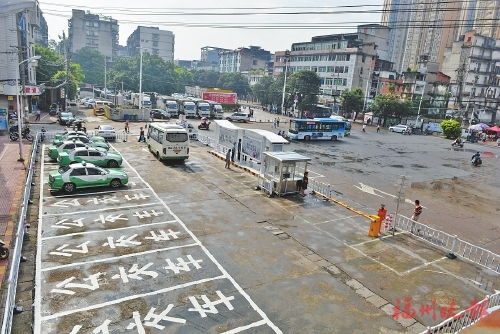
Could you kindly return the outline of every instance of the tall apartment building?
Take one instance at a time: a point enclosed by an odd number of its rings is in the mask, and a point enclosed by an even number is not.
[[[382,16],[381,24],[391,28],[389,40],[388,56],[388,60],[394,63],[394,69],[399,72],[403,72],[403,63],[406,41],[411,13],[410,11],[413,0],[384,0],[384,10]]]
[[[139,53],[142,47],[143,52],[147,52],[153,55],[157,55],[167,62],[174,62],[175,36],[172,31],[165,30],[161,30],[157,27],[150,27],[138,26],[136,30],[127,38],[127,48],[128,46],[130,56],[134,56]]]
[[[358,27],[358,32],[320,36],[313,37],[310,42],[293,43],[288,55],[285,51],[277,51],[275,55],[273,75],[278,75],[286,70],[291,73],[303,70],[310,70],[316,72],[321,80],[320,93],[328,95],[341,95],[344,90],[360,87],[364,91],[368,92],[368,99],[374,97],[376,93],[376,83],[372,86],[375,64],[377,59],[386,60],[388,53],[390,28],[376,24],[374,25],[363,25]],[[369,93],[366,85],[370,88]]]
[[[68,35],[71,47],[71,51],[74,52],[85,47],[89,47],[98,51],[105,56],[107,62],[112,62],[118,55],[119,29],[118,21],[110,17],[89,13],[82,10],[72,9],[72,18],[68,20]]]
[[[474,30],[468,32],[458,41],[454,42],[450,48],[447,48],[443,65],[443,72],[451,77],[452,84],[450,89],[453,108],[465,118],[473,118],[478,119],[484,122],[490,122],[495,120],[500,100],[500,39],[495,39],[477,34]]]
[[[202,62],[219,64],[219,52],[230,51],[227,49],[216,47],[215,47],[206,46],[201,48],[201,54],[200,61]]]
[[[256,69],[261,69],[267,71],[269,65],[272,59],[271,52],[263,49],[257,46],[251,46],[249,47],[243,47],[233,50],[228,50],[219,52],[219,70],[221,73],[228,72],[245,72]]]
[[[406,71],[407,67],[416,67],[422,55],[429,55],[429,61],[441,64],[444,56],[444,49],[452,44],[458,37],[459,33],[461,2],[442,0],[430,1],[432,0],[415,0],[411,1],[399,0],[385,0],[384,5],[384,13],[382,19],[382,23],[393,28],[390,52],[391,58],[396,65],[395,69],[400,72]]]
[[[478,0],[462,0],[461,3],[460,13],[459,20],[460,24],[458,30],[458,36],[462,36],[468,31],[472,30],[474,26],[475,19],[476,7]]]
[[[500,39],[499,19],[500,21],[500,0],[478,0],[475,9],[475,13],[473,29],[476,31],[476,34],[496,39]]]
[[[35,55],[36,30],[41,28],[41,21],[44,22],[43,15],[39,5],[38,0],[11,2],[8,12],[0,14],[0,108],[10,113],[20,108],[16,101],[16,96],[20,94],[22,109],[31,108],[32,103],[36,103],[37,96],[42,93],[43,87],[36,85],[36,64],[26,61]],[[18,85],[15,84],[16,76],[18,80]]]

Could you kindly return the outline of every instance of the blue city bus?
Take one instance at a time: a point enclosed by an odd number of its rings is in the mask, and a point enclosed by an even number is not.
[[[288,136],[290,139],[310,141],[311,140],[335,140],[344,137],[346,124],[344,121],[330,118],[316,118],[312,119],[294,119],[290,120],[290,126],[288,132]]]

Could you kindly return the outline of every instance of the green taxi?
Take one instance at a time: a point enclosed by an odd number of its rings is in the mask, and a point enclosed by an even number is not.
[[[83,139],[82,142],[86,138],[87,140],[91,140],[95,142],[105,142],[105,138],[101,136],[90,136],[87,134],[83,132],[74,131],[70,131],[63,134],[58,134],[52,142],[55,145],[63,141],[75,139]]]
[[[84,148],[88,146],[95,147],[92,143],[84,143],[80,141],[64,141],[54,146],[48,146],[47,149],[47,153],[49,158],[54,160],[58,158],[59,154],[63,152],[68,152],[76,148],[84,147],[82,148]],[[95,148],[97,148],[102,151],[106,151],[106,149],[98,146]]]
[[[59,153],[57,160],[60,166],[67,166],[71,164],[84,162],[91,163],[97,166],[105,167],[114,168],[121,166],[123,159],[119,153],[115,152],[104,152],[98,148],[88,147],[79,147],[67,152],[63,152]]]
[[[85,188],[108,186],[112,188],[117,188],[128,183],[128,176],[126,172],[120,169],[108,169],[99,167],[89,163],[82,162],[82,163],[73,164],[68,166],[61,167],[57,170],[53,170],[49,172],[49,178],[48,183],[52,191],[53,190],[62,190],[67,193],[71,193],[78,189]]]

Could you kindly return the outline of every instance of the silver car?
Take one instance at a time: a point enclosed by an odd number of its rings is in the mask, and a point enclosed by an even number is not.
[[[391,132],[406,133],[409,131],[409,127],[405,125],[400,124],[393,126],[389,127],[389,131]]]

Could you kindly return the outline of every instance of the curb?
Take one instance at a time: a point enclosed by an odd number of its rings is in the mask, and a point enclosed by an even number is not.
[[[235,162],[231,161],[230,164],[252,175],[257,177],[259,174],[246,167],[241,166],[236,164]],[[225,161],[225,158],[216,153],[212,151],[206,151],[209,153],[223,161]]]

